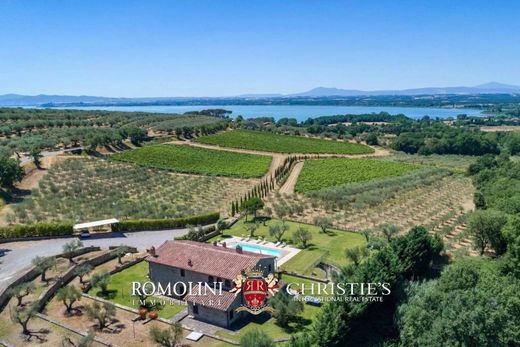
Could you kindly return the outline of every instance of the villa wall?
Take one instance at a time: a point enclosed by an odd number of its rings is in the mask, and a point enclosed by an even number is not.
[[[185,270],[185,276],[181,276],[181,269],[165,265],[154,263],[149,262],[149,276],[151,281],[155,283],[160,283],[164,289],[170,283],[182,282],[187,284],[189,282],[196,283],[200,282],[204,283],[208,283],[209,279],[208,275],[196,272]],[[223,282],[223,289],[230,289],[230,287],[226,287]],[[215,276],[214,281],[219,281]],[[220,280],[224,282],[224,278]],[[231,280],[230,283],[232,285]]]
[[[226,328],[230,328],[232,324],[241,319],[245,318],[247,314],[244,312],[235,312],[236,308],[240,306],[242,301],[242,297],[240,294],[227,310],[228,311],[222,311],[211,307],[198,305],[198,312],[196,315],[193,308],[194,304],[190,302],[188,304],[188,314],[195,319],[212,324],[220,326]],[[233,311],[233,318],[229,319],[230,311]]]
[[[186,283],[190,282],[195,283],[199,282],[208,283],[209,279],[209,275],[196,272],[185,270],[185,276],[181,276],[181,269],[175,267],[149,262],[149,276],[151,281],[155,283],[160,283],[164,289],[169,283],[181,282]],[[275,262],[273,258],[268,258],[266,259],[262,259],[257,263],[257,267],[264,269],[264,275],[275,271]],[[231,289],[232,281],[230,282],[230,286],[226,286],[224,279],[220,279],[223,283],[223,289],[227,290]],[[219,279],[215,277],[213,281],[218,281]],[[234,278],[237,274],[229,276]],[[271,271],[268,270],[270,265]],[[228,279],[232,280],[232,278]]]

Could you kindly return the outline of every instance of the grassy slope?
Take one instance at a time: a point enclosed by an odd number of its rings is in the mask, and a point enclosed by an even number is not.
[[[148,281],[148,264],[145,260],[135,265],[111,276],[111,280],[108,288],[110,292],[109,292],[108,296],[101,295],[98,288],[92,288],[89,292],[89,294],[98,296],[122,305],[134,308],[138,308],[139,299],[131,295],[132,285],[132,281],[144,282]],[[162,306],[156,307],[156,309],[160,316],[164,318],[170,318],[184,309],[186,307],[182,305],[171,305],[169,302]],[[148,299],[153,300],[153,297]]]
[[[363,245],[366,239],[361,235],[356,233],[345,231],[331,229],[327,234],[321,233],[319,228],[313,225],[304,224],[290,221],[286,221],[290,228],[286,233],[283,238],[286,242],[292,242],[292,233],[302,226],[308,229],[312,234],[312,239],[307,249],[304,249],[282,266],[286,270],[304,274],[310,272],[314,268],[314,264],[323,258],[328,262],[338,265],[343,265],[347,263],[344,253],[345,249]],[[224,235],[231,235],[240,236],[249,234],[245,228],[245,223],[243,219],[234,224],[231,229],[225,230]],[[260,224],[255,234],[257,236],[262,236],[271,241],[275,241],[274,237],[269,236],[268,226],[282,222],[278,220],[274,219],[266,222],[266,225]]]
[[[327,158],[329,159],[320,159],[306,160],[295,187],[295,192],[304,192],[313,190],[317,190],[328,187],[359,182],[363,182],[378,178],[393,176],[399,176],[420,168],[418,165],[381,160],[367,159]]]
[[[263,315],[252,317],[251,321],[243,327],[238,330],[238,334],[234,335],[229,334],[224,331],[217,331],[217,335],[235,340],[239,340],[241,336],[242,336],[249,331],[254,330],[260,330],[268,335],[272,338],[288,338],[292,334],[308,329],[312,323],[312,321],[317,315],[321,308],[313,305],[305,304],[304,307],[304,311],[299,315],[299,319],[297,321],[291,322],[287,328],[283,328],[276,324],[276,320],[273,318],[267,319],[268,315]]]
[[[290,136],[274,134],[266,132],[243,130],[234,130],[208,136],[197,138],[197,142],[235,148],[283,153],[319,153],[342,154],[360,154],[371,153],[375,150],[367,146],[361,144],[309,138],[296,136]]]
[[[267,172],[272,158],[267,156],[227,152],[216,150],[212,150],[181,145],[152,145],[110,156],[110,160],[116,160],[128,162],[133,162],[144,166],[171,170],[186,173],[244,177],[244,178],[255,177],[261,177]]]

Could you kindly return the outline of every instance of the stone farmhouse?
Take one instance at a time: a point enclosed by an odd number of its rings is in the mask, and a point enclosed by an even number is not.
[[[243,296],[229,292],[233,286],[233,280],[238,275],[253,268],[263,270],[264,276],[275,271],[275,257],[244,251],[240,248],[233,249],[200,242],[175,240],[165,242],[152,252],[152,256],[148,258],[150,281],[165,288],[169,283],[173,285],[178,282],[183,282],[188,286],[192,283],[193,289],[183,299],[188,303],[188,314],[195,319],[227,328],[231,327],[233,323],[248,314],[244,312],[235,313],[235,309],[243,304]],[[214,293],[210,291],[199,291],[200,283],[207,283],[211,286],[217,286],[221,283],[222,291]]]

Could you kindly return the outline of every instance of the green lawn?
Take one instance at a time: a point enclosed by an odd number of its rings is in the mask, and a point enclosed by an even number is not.
[[[266,173],[270,165],[272,158],[268,156],[228,152],[219,150],[212,150],[183,145],[160,144],[162,145],[151,145],[113,155],[108,158],[112,160],[136,163],[143,166],[170,170],[185,173],[226,176],[231,176],[247,178],[260,177]]]
[[[306,160],[295,187],[295,192],[303,192],[322,189],[327,187],[336,186],[353,183],[369,181],[374,179],[393,176],[399,176],[421,168],[420,165],[384,160],[368,159],[361,158],[357,159],[341,158],[328,158],[326,159],[318,159]]]
[[[287,243],[292,243],[292,233],[302,226],[308,229],[312,234],[312,239],[308,247],[300,252],[281,267],[286,270],[304,274],[310,274],[314,269],[315,264],[322,260],[337,265],[343,265],[347,263],[344,253],[345,249],[359,246],[365,244],[365,239],[363,235],[356,233],[341,230],[329,229],[328,233],[321,233],[319,227],[312,225],[288,221],[289,229],[283,238]],[[231,235],[237,236],[248,235],[245,219],[241,219],[229,229],[224,231],[223,237]],[[282,222],[276,219],[270,219],[265,224],[261,223],[255,233],[256,237],[261,236],[270,241],[276,242],[275,238],[269,235],[268,226]]]
[[[375,152],[372,148],[361,144],[328,140],[317,139],[298,136],[291,136],[274,134],[267,132],[244,130],[234,130],[197,138],[197,142],[228,147],[282,153],[319,153],[342,154],[364,154]]]
[[[238,330],[236,335],[230,334],[224,331],[217,331],[217,335],[234,340],[238,341],[240,337],[249,331],[258,329],[265,333],[273,339],[290,337],[290,335],[304,330],[309,328],[321,308],[322,307],[305,304],[304,306],[304,310],[295,321],[291,322],[287,328],[282,327],[276,324],[276,320],[267,314],[262,314],[258,316],[253,316],[249,322]]]
[[[132,281],[136,281],[143,282],[148,281],[148,264],[145,260],[135,265],[111,276],[111,280],[108,287],[109,291],[108,295],[103,295],[98,288],[92,288],[89,292],[90,295],[95,295],[119,304],[133,308],[139,308],[139,298],[131,295],[132,287]],[[163,305],[158,304],[152,309],[158,312],[160,316],[167,319],[182,311],[187,306],[175,304],[171,304],[168,302]],[[151,297],[147,300],[159,300],[159,299]]]

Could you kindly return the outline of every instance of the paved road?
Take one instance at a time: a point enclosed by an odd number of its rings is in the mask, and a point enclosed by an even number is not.
[[[0,244],[0,249],[6,250],[5,256],[0,257],[0,286],[8,282],[17,272],[30,265],[33,258],[37,256],[48,256],[61,253],[63,245],[74,239],[72,238],[57,239],[34,241],[26,241]],[[99,246],[106,249],[110,246],[117,246],[123,244],[136,247],[142,251],[153,246],[158,246],[166,240],[170,240],[177,236],[181,236],[187,233],[189,229],[176,229],[172,230],[148,231],[118,234],[114,237],[85,239],[82,241],[85,246]]]

